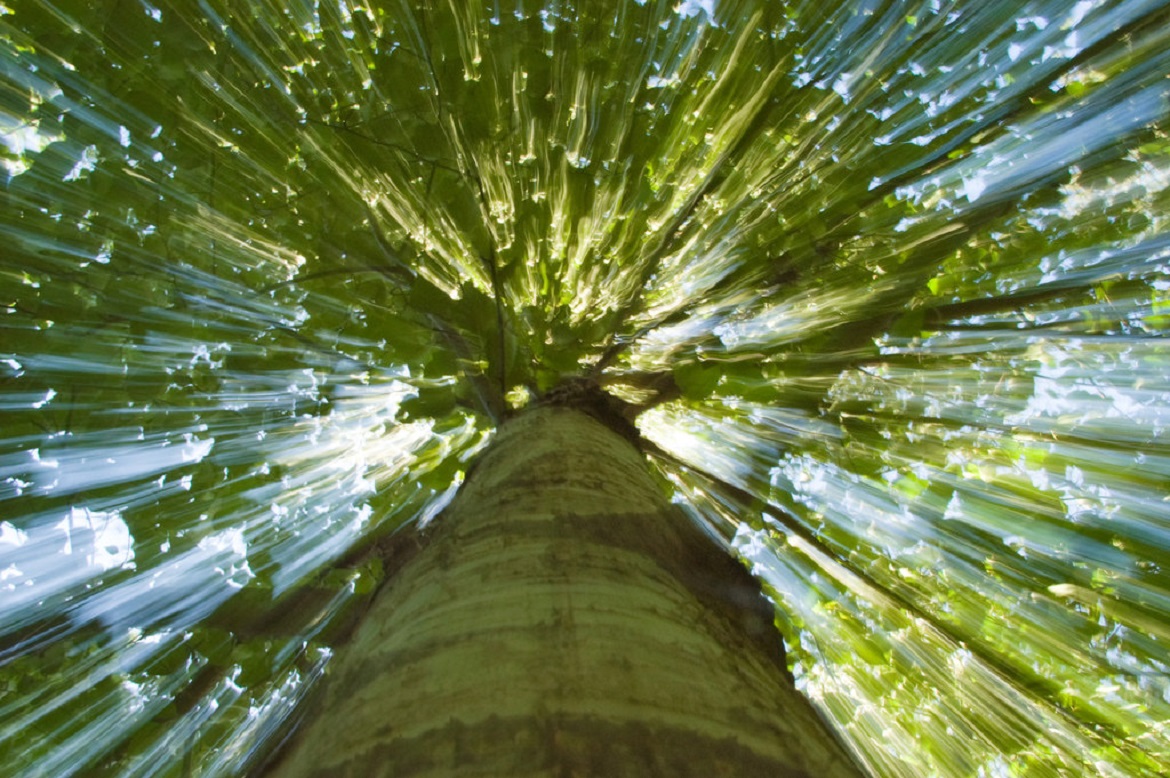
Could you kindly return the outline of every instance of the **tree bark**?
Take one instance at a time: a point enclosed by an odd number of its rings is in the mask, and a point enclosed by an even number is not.
[[[747,571],[663,497],[634,444],[590,416],[569,408],[543,406],[505,423],[435,527],[427,546],[394,575],[329,670],[317,713],[293,739],[270,776],[671,776],[791,776],[859,778],[859,769],[792,682],[770,606]]]

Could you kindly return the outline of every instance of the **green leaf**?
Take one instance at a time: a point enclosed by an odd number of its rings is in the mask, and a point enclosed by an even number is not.
[[[676,365],[672,368],[675,383],[681,391],[683,396],[688,400],[695,401],[706,399],[717,387],[722,377],[721,367],[717,364],[710,363],[706,364],[698,360]]]

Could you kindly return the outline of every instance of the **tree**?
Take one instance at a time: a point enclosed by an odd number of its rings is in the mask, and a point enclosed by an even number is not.
[[[380,586],[391,592],[405,551],[460,490],[503,422],[578,375],[598,383],[639,430],[652,474],[681,511],[741,556],[774,604],[794,680],[872,774],[1160,774],[1168,765],[1165,647],[1169,557],[1164,531],[1167,249],[1167,11],[1162,3],[854,3],[469,3],[53,3],[23,0],[0,7],[4,146],[0,486],[0,688],[5,689],[0,741],[14,771],[50,774],[236,774],[261,762]]]
[[[276,767],[275,775],[746,775],[860,776],[847,753],[792,684],[770,610],[748,572],[665,500],[630,441],[572,405],[541,406],[510,421],[482,457],[425,548],[403,566],[373,605],[339,661],[317,712]]]

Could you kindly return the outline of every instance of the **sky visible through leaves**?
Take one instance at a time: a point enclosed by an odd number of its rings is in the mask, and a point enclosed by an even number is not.
[[[1150,0],[686,2],[309,2],[0,1],[0,752],[13,775],[231,775],[263,756],[362,604],[392,570],[394,531],[433,519],[503,415],[567,375],[592,372],[620,397],[652,406],[637,423],[659,450],[651,463],[678,503],[723,534],[769,587],[798,680],[875,776],[1144,776],[1170,772],[1170,442],[1170,9]]]

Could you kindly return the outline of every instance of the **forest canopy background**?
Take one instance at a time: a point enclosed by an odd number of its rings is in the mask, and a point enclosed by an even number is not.
[[[0,3],[0,305],[0,747],[15,772],[231,775],[257,759],[320,671],[348,621],[387,574],[378,552],[397,530],[435,517],[505,413],[572,374],[593,373],[615,394],[652,407],[637,419],[665,489],[748,561],[775,601],[798,681],[876,775],[1157,775],[1170,769],[1168,449],[1170,141],[1167,137],[1170,16],[1164,2],[527,2],[6,2]]]

